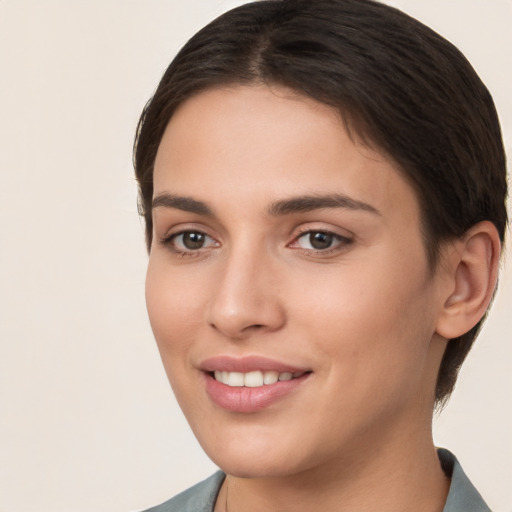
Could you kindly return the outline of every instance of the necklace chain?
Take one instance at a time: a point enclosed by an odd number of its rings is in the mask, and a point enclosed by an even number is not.
[[[225,507],[225,512],[228,512],[228,498],[229,482],[226,476],[226,490]]]

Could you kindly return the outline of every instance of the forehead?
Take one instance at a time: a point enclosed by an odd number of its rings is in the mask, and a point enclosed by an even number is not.
[[[414,192],[392,161],[383,154],[350,137],[339,114],[335,109],[284,87],[250,86],[238,86],[204,91],[184,102],[177,110],[168,125],[161,142],[155,162],[154,187],[155,196],[163,192],[197,197],[206,201],[254,202],[260,198],[262,203],[293,195],[341,193],[373,205],[376,209],[399,214],[397,205],[405,206],[417,217],[418,205]]]

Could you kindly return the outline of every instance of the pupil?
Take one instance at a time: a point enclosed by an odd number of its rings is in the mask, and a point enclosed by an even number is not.
[[[205,236],[201,233],[194,232],[190,232],[183,235],[183,242],[184,246],[188,249],[198,249],[202,248],[204,244]]]
[[[324,249],[328,248],[332,245],[332,241],[333,237],[329,234],[320,232],[310,234],[310,240],[311,246],[317,249]]]

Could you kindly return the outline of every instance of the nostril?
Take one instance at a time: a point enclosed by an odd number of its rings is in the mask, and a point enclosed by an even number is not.
[[[243,332],[259,331],[264,329],[267,327],[263,324],[253,324],[244,328],[242,331]]]

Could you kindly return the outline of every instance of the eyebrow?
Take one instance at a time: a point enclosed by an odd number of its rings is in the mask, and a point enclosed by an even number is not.
[[[162,207],[178,209],[180,210],[199,215],[209,216],[213,216],[213,210],[205,203],[189,197],[179,196],[166,193],[162,193],[152,199],[152,209]]]
[[[328,195],[306,195],[278,201],[272,203],[268,209],[268,213],[273,216],[285,215],[295,213],[307,212],[319,209],[332,208],[342,208],[350,210],[360,210],[372,213],[378,215],[382,215],[376,208],[369,204],[342,194],[330,194]]]
[[[305,195],[277,201],[273,202],[267,209],[267,213],[273,217],[286,215],[294,213],[301,213],[328,208],[342,208],[350,210],[370,212],[377,215],[381,215],[377,209],[369,204],[342,194],[329,194],[327,195]],[[177,209],[199,215],[209,216],[214,217],[213,209],[206,203],[186,196],[179,196],[166,193],[162,193],[153,198],[152,203],[152,209],[163,207]]]

